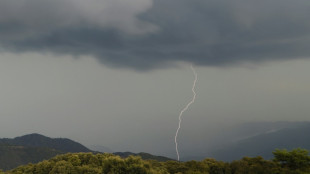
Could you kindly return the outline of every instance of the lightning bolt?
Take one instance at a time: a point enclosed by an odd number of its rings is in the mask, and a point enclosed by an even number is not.
[[[191,66],[191,70],[193,71],[195,78],[195,80],[194,80],[192,88],[193,96],[192,100],[182,109],[179,115],[179,122],[177,130],[175,136],[175,144],[177,157],[178,161],[180,161],[180,157],[178,148],[178,144],[177,139],[179,131],[181,127],[182,117],[183,113],[188,109],[190,105],[194,103],[196,98],[196,94],[195,90],[197,79],[198,81],[198,76],[192,64]]]

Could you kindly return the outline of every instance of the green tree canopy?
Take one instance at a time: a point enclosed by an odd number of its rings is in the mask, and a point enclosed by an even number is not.
[[[309,169],[310,165],[310,158],[308,150],[299,148],[295,149],[291,150],[293,151],[288,151],[285,149],[279,150],[281,149],[277,149],[273,152],[274,156],[274,161],[278,162],[284,167],[286,167],[292,170],[305,170]]]

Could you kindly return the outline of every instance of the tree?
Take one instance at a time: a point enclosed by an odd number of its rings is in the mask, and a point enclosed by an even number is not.
[[[202,162],[208,166],[209,170],[208,172],[211,174],[226,174],[230,173],[230,168],[229,164],[222,161],[215,161],[217,160],[210,158],[206,158],[208,159],[204,159]]]
[[[308,170],[310,169],[310,158],[308,150],[307,150],[299,148],[295,149],[291,150],[293,151],[288,151],[285,149],[279,150],[281,149],[276,149],[273,153],[274,157],[274,161],[279,163],[283,166],[282,167],[288,168],[291,170],[299,170],[303,171]]]
[[[275,163],[271,161],[264,160],[262,157],[258,156],[259,157],[245,157],[240,160],[231,162],[230,166],[231,168],[231,172],[234,174],[242,174],[246,173],[251,174],[257,174],[274,173],[272,169],[275,167],[276,167],[276,163]]]
[[[184,174],[185,172],[189,170],[187,166],[184,165],[184,163],[175,161],[169,161],[165,162],[165,167],[169,173],[180,173]]]
[[[209,167],[206,163],[195,161],[194,160],[192,161],[185,162],[185,166],[189,169],[186,173],[187,174],[209,174],[208,171],[209,171]]]
[[[69,162],[63,160],[58,162],[57,162],[50,172],[50,174],[61,174],[59,173],[66,174],[77,174],[77,173],[72,164]]]

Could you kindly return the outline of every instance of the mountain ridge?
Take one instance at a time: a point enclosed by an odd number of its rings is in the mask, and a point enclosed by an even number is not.
[[[301,148],[310,149],[310,135],[306,133],[310,132],[310,123],[306,123],[298,126],[299,127],[293,126],[289,127],[280,129],[275,131],[261,133],[261,134],[250,137],[240,140],[235,143],[223,148],[219,149],[211,154],[209,155],[219,160],[230,161],[242,158],[244,156],[254,157],[255,156],[261,156],[266,159],[272,159],[272,152],[276,149],[286,149]]]
[[[35,163],[40,161],[49,159],[57,155],[66,153],[85,152],[93,152],[81,144],[72,140],[65,138],[52,138],[36,133],[32,133],[34,134],[29,134],[13,138],[0,138],[0,169],[6,170],[14,168],[20,165],[23,165],[29,163]]]
[[[0,138],[0,169],[4,170],[8,170],[12,169],[16,167],[30,163],[36,163],[45,160],[47,160],[57,155],[68,153],[77,153],[81,152],[85,153],[89,152],[95,154],[99,153],[101,152],[93,151],[79,143],[74,141],[67,138],[51,138],[37,133],[33,133],[13,138]],[[125,158],[131,155],[134,156],[141,156],[142,159],[149,160],[167,161],[172,159],[161,156],[157,156],[142,152],[138,153],[124,152],[117,152],[113,154]]]
[[[17,146],[36,147],[44,147],[54,149],[65,152],[92,152],[91,150],[79,143],[74,141],[67,138],[52,138],[36,133],[31,133],[33,134],[29,134],[13,138],[13,139],[8,138],[4,138],[0,139],[0,143],[4,144],[8,144]]]

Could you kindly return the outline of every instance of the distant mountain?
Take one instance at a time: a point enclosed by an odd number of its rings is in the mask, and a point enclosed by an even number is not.
[[[57,155],[66,153],[87,152],[92,152],[97,153],[76,142],[66,138],[51,138],[38,134],[31,134],[11,139],[5,138],[0,139],[0,169],[7,170],[14,168],[20,165],[31,163],[35,163],[40,161],[49,159]],[[114,155],[118,155],[124,158],[131,155],[136,156],[140,156],[144,159],[148,159],[160,161],[166,161],[173,160],[168,158],[160,156],[156,156],[146,153],[139,153],[137,154],[129,152],[118,152]]]
[[[64,152],[90,152],[92,151],[82,145],[81,144],[69,139],[65,138],[51,138],[38,134],[28,134],[30,135],[26,135],[12,139],[11,139],[6,138],[0,139],[0,144],[6,144],[18,146],[35,147],[42,147],[49,148]]]
[[[285,126],[279,129],[275,129],[264,132],[254,136],[242,139],[238,141],[220,149],[208,155],[219,160],[230,161],[239,159],[245,156],[253,157],[256,156],[261,156],[267,159],[272,158],[272,153],[276,148],[283,149],[283,148],[287,149],[291,149],[300,147],[301,148],[310,149],[310,122],[300,123],[291,125],[286,127]]]
[[[223,159],[233,159],[228,157],[226,158],[225,155],[218,155],[224,150],[229,149],[233,146],[238,146],[238,144],[244,140],[257,136],[279,131],[286,129],[293,129],[302,127],[310,125],[310,122],[297,122],[280,121],[276,122],[250,122],[239,124],[233,126],[223,127],[221,131],[213,133],[217,135],[208,140],[208,146],[204,149],[192,149],[190,154],[183,154],[181,158],[182,161],[197,160],[201,160],[207,157],[219,157]],[[268,155],[272,155],[271,153]]]
[[[251,137],[262,134],[270,132],[273,132],[287,128],[296,128],[304,126],[310,124],[310,122],[292,122],[284,121],[280,121],[278,122],[250,122],[241,124],[234,127],[230,129],[225,132],[226,136],[224,134],[225,139],[228,139],[232,141],[237,141]]]
[[[87,148],[79,143],[76,142],[69,139],[63,138],[51,138],[38,134],[30,134],[10,139],[6,138],[0,139],[0,169],[6,170],[11,169],[24,164],[31,163],[35,163],[43,160],[48,159],[56,155],[61,154],[72,152],[93,152]]]
[[[132,155],[133,156],[139,156],[144,160],[154,160],[163,162],[168,161],[173,161],[175,160],[166,157],[160,156],[150,155],[152,154],[142,152],[138,153],[126,152],[116,152],[112,154],[117,155],[123,158],[127,158],[127,157]]]

